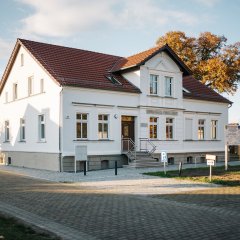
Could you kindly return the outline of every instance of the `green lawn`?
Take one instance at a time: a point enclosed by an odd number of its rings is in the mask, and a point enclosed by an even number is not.
[[[55,240],[60,239],[44,233],[39,233],[32,229],[32,228],[25,226],[14,219],[12,218],[8,218],[4,216],[0,215],[0,239],[3,240]]]
[[[189,180],[196,181],[206,182],[210,182],[209,179],[209,167],[205,167],[201,168],[197,168],[183,169],[182,172],[181,176],[179,176],[179,171],[167,171],[166,176],[164,172],[159,172],[145,173],[143,174],[154,176],[173,178]],[[228,167],[228,171],[225,171],[224,166],[220,167],[213,167],[212,170],[212,183],[220,184],[228,186],[240,186],[240,166],[230,166]]]

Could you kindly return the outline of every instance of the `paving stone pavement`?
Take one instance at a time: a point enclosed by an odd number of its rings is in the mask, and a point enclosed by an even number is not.
[[[56,233],[64,239],[111,239],[117,239],[121,240],[128,239],[197,239],[240,239],[240,188],[227,188],[210,185],[193,188],[191,192],[187,186],[176,193],[169,190],[178,186],[175,182],[158,182],[155,186],[156,192],[144,190],[144,185],[147,190],[155,179],[142,179],[140,191],[136,191],[140,186],[134,178],[122,184],[120,179],[108,188],[109,181],[105,181],[103,185],[99,182],[73,183],[59,183],[36,179],[17,174],[13,172],[0,171],[0,211],[14,215],[26,221]],[[170,191],[163,191],[164,186]]]

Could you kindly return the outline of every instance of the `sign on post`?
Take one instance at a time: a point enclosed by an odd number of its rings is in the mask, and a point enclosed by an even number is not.
[[[233,145],[240,145],[240,125],[236,124],[230,124],[225,126],[225,170],[229,169],[228,168],[228,146]]]
[[[162,151],[161,154],[161,162],[165,163],[164,164],[164,172],[166,175],[166,164],[168,161],[167,152],[166,151]]]
[[[75,162],[74,164],[75,174],[76,172],[76,167],[77,161],[87,161],[87,146],[85,145],[76,145],[75,148],[75,160],[74,158]],[[85,169],[84,173],[88,170],[86,169]],[[87,169],[87,165],[86,163],[86,167]]]
[[[209,178],[211,182],[212,179],[212,166],[215,166],[216,160],[216,155],[210,155],[208,154],[206,155],[207,165],[210,166],[210,171]]]

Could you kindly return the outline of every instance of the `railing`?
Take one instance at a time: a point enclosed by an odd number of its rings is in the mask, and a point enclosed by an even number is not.
[[[149,153],[151,156],[156,150],[156,146],[150,139],[146,138],[140,138],[140,151],[145,151]],[[150,150],[149,148],[150,146]]]
[[[130,138],[122,138],[122,152],[126,154],[128,157],[128,163],[129,161],[130,160],[135,160],[136,158],[136,147],[137,149],[135,142]]]

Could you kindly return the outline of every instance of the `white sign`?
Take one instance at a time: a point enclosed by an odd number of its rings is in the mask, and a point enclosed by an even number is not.
[[[167,153],[168,152],[162,151],[161,154],[161,162],[166,162],[164,163],[168,162]]]
[[[225,128],[225,141],[227,145],[240,145],[240,126],[238,125],[226,125]]]
[[[215,162],[216,158],[216,155],[211,155],[207,154],[206,156],[206,160],[214,160]]]
[[[215,166],[215,160],[207,160],[207,165],[210,166]]]

